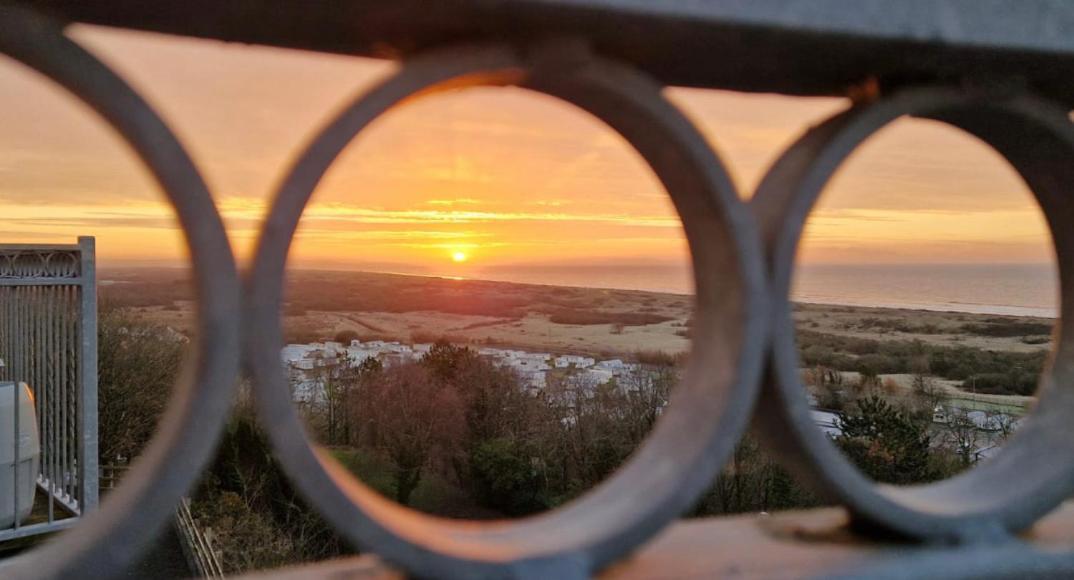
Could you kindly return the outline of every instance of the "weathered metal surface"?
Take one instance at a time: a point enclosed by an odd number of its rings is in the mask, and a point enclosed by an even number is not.
[[[212,451],[230,405],[238,369],[239,349],[239,286],[234,260],[219,215],[203,182],[186,153],[156,114],[124,83],[96,59],[64,36],[58,24],[10,3],[0,2],[0,52],[30,67],[71,92],[98,113],[138,153],[176,211],[190,251],[198,300],[197,338],[185,371],[177,384],[155,439],[135,464],[121,486],[111,494],[102,509],[84,517],[79,524],[38,549],[0,563],[0,576],[21,578],[62,577],[104,577],[116,575],[135,558],[172,514],[175,503],[196,479]],[[82,481],[91,482],[96,476],[85,474]],[[86,421],[80,427],[93,429]]]
[[[354,102],[311,143],[284,180],[263,234],[248,286],[246,358],[257,384],[261,418],[290,477],[342,535],[412,574],[428,577],[582,577],[603,569],[607,578],[749,576],[989,577],[1074,574],[1074,513],[1068,508],[1039,520],[1074,489],[1074,373],[1073,316],[1061,321],[1054,360],[1043,380],[1041,410],[999,456],[967,474],[936,485],[910,488],[875,486],[847,464],[812,425],[796,375],[787,296],[794,252],[806,216],[827,178],[861,141],[899,115],[914,114],[946,121],[990,142],[1019,170],[1040,201],[1056,241],[1065,314],[1074,306],[1074,202],[1066,189],[1074,184],[1074,132],[1064,112],[1074,100],[1074,5],[1042,0],[924,2],[766,0],[725,2],[693,0],[452,0],[441,2],[350,0],[316,3],[287,0],[163,3],[0,0],[0,51],[46,74],[92,106],[128,140],[160,181],[188,237],[200,303],[197,351],[154,442],[101,511],[44,548],[0,565],[0,573],[38,576],[113,575],[134,559],[201,471],[225,417],[239,360],[237,275],[224,231],[204,184],[171,133],[139,97],[96,60],[62,35],[61,25],[24,9],[32,5],[68,19],[237,41],[391,57],[464,41],[468,45],[411,57],[397,74]],[[293,408],[278,359],[281,295],[288,248],[315,185],[345,145],[374,118],[410,95],[472,85],[519,85],[565,99],[603,119],[632,143],[662,179],[684,223],[698,284],[693,356],[685,380],[647,443],[613,479],[560,510],[516,522],[458,523],[424,516],[381,498],[314,451]],[[805,135],[772,170],[752,203],[763,228],[741,203],[722,165],[689,122],[662,98],[660,82],[798,94],[844,94],[866,80],[884,98],[855,107]],[[751,414],[764,352],[772,348],[769,380],[755,418],[786,458],[863,522],[928,543],[886,544],[848,533],[841,510],[678,523],[654,543],[643,544],[695,500],[738,440]],[[400,574],[370,558],[281,573],[381,577]],[[762,242],[767,241],[775,284],[767,290]],[[935,87],[900,92],[905,83]]]
[[[313,140],[282,183],[263,231],[248,287],[247,351],[263,422],[288,474],[334,527],[358,545],[373,550],[420,576],[444,578],[497,577],[583,577],[630,551],[689,507],[712,480],[746,426],[756,393],[766,334],[763,273],[756,227],[722,166],[697,130],[661,95],[660,86],[627,67],[596,58],[571,46],[538,47],[525,56],[500,45],[442,50],[410,60],[393,76],[354,101]],[[354,479],[327,456],[318,455],[307,439],[278,358],[283,339],[280,316],[287,253],[305,207],[321,177],[344,147],[366,126],[388,110],[415,95],[479,85],[517,85],[564,99],[605,121],[638,150],[664,184],[681,217],[693,259],[697,293],[693,331],[694,353],[668,408],[646,442],[610,480],[561,509],[510,523],[451,522],[399,506]]]
[[[848,578],[938,580],[1036,578],[1057,578],[1074,576],[1074,506],[1066,505],[1037,524],[1029,534],[997,544],[963,548],[871,541],[848,532],[846,512],[837,508],[782,513],[770,516],[745,515],[680,521],[671,526],[635,554],[597,575],[600,580],[684,580],[721,578],[764,579]],[[368,555],[245,575],[248,580],[289,580],[312,577],[363,580],[399,580],[407,576],[375,556]]]
[[[867,524],[919,539],[955,542],[992,541],[995,536],[1021,531],[1074,493],[1074,352],[1074,196],[1074,127],[1065,111],[1048,102],[1019,93],[994,93],[935,88],[909,90],[853,107],[805,133],[769,170],[750,203],[759,217],[769,255],[773,330],[769,377],[765,383],[762,410],[756,418],[768,443],[782,453],[782,459],[824,494],[842,503]],[[808,215],[832,175],[864,141],[891,122],[908,114],[946,122],[970,133],[994,147],[1019,172],[1036,197],[1051,229],[1059,267],[1062,309],[1056,337],[1056,360],[1044,371],[1037,410],[998,455],[966,473],[932,485],[897,487],[874,484],[861,474],[814,424],[799,370],[800,365],[789,296],[798,246]]]
[[[633,64],[666,84],[794,94],[846,94],[849,87],[874,77],[890,83],[971,80],[1021,83],[1070,105],[1074,103],[1074,88],[1068,80],[1074,75],[1074,3],[1052,0],[686,0],[337,0],[326,3],[295,0],[189,0],[182,2],[24,0],[28,4],[73,20],[224,40],[389,58],[457,42],[493,41],[523,43],[550,38],[575,37],[589,41],[600,54]]]
[[[91,237],[81,237],[78,242],[81,250],[79,269],[82,276],[83,289],[80,298],[81,323],[80,328],[78,379],[81,391],[75,394],[80,401],[75,425],[81,438],[77,441],[78,471],[77,483],[82,512],[89,513],[97,509],[99,501],[98,409],[98,306],[96,268],[96,252],[95,239]]]

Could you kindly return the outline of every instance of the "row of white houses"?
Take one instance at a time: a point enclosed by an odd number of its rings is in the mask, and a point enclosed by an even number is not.
[[[374,358],[386,366],[418,359],[429,351],[432,345],[427,343],[407,344],[394,341],[366,341],[355,340],[348,344],[331,342],[286,345],[281,352],[281,360],[290,373],[294,399],[299,402],[312,402],[319,398],[323,389],[313,370],[344,363],[355,367],[368,358]],[[638,369],[638,365],[617,359],[597,361],[593,358],[579,355],[554,355],[549,353],[487,347],[477,349],[478,354],[489,359],[495,364],[515,370],[523,380],[527,388],[538,391],[547,385],[548,372],[554,369],[566,370],[590,384],[604,384],[617,377],[632,373]]]

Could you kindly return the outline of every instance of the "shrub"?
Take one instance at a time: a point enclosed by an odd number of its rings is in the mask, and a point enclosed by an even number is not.
[[[345,345],[349,345],[353,340],[359,340],[359,335],[357,331],[347,329],[349,330],[344,330],[337,333],[334,338],[334,341],[341,343]]]
[[[837,444],[858,467],[875,480],[886,483],[903,484],[918,483],[935,479],[937,475],[930,466],[930,438],[926,426],[919,423],[901,410],[877,396],[869,396],[854,403],[849,411],[841,411],[836,422],[842,433],[835,439]]]
[[[524,444],[514,439],[498,438],[480,442],[471,450],[469,460],[471,482],[476,498],[484,505],[510,516],[521,516],[540,511],[549,507],[543,497],[542,475],[532,466],[535,453],[529,452]]]
[[[667,367],[675,367],[681,360],[685,358],[683,354],[675,354],[664,351],[656,350],[639,350],[634,353],[634,359],[639,363],[647,365]]]
[[[1006,319],[997,317],[987,319],[986,323],[976,324],[963,324],[959,329],[965,333],[993,337],[1013,337],[1035,335],[1050,335],[1052,331],[1052,325],[1048,323],[1041,323]]]
[[[168,399],[181,363],[183,347],[182,337],[169,329],[132,318],[121,311],[114,311],[101,316],[98,327],[98,384],[99,457],[102,464],[114,463],[119,456],[128,460],[140,453],[155,431],[158,420]]]

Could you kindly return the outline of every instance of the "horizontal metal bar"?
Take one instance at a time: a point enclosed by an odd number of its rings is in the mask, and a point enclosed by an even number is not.
[[[0,244],[0,253],[11,251],[32,251],[37,252],[60,251],[80,251],[82,247],[77,244],[33,244],[11,243]]]
[[[1014,578],[1028,575],[1043,577],[1070,577],[1074,569],[1074,506],[1066,505],[1040,522],[1025,540],[1013,538],[1004,543],[957,547],[899,542],[872,542],[856,537],[846,529],[847,516],[839,507],[765,515],[750,515],[684,520],[672,526],[624,562],[596,575],[599,580],[646,580],[654,578],[707,579],[715,577],[754,578]],[[248,574],[242,578],[268,580],[349,577],[377,580],[397,579],[401,573],[372,554]]]
[[[872,77],[893,82],[1010,78],[1066,103],[1074,101],[1074,3],[1043,0],[902,0],[745,0],[726,2],[687,0],[420,0],[341,0],[333,2],[309,2],[302,0],[193,0],[165,3],[122,0],[24,0],[29,4],[71,20],[214,39],[368,56],[393,58],[429,47],[463,41],[499,40],[518,41],[570,37],[585,38],[602,54],[633,63],[667,84],[803,95],[842,95],[852,86]]]
[[[0,286],[80,286],[84,284],[84,279],[81,277],[69,278],[71,277],[38,277],[36,278],[0,278]]]
[[[81,511],[78,505],[78,500],[65,495],[62,491],[62,486],[58,486],[53,489],[51,494],[53,499],[69,514],[76,517],[81,515]],[[40,474],[35,485],[44,493],[49,494],[49,480]]]
[[[81,518],[71,517],[70,518],[58,519],[48,523],[33,524],[21,526],[17,529],[0,530],[0,542],[39,534],[60,531],[73,526],[79,522]]]

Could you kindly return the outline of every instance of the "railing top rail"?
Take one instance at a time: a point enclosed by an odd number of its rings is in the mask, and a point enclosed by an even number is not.
[[[508,40],[583,37],[607,56],[635,64],[667,84],[801,95],[843,95],[856,85],[873,78],[890,83],[1010,79],[1066,103],[1074,103],[1074,4],[1044,0],[905,0],[895,3],[885,0],[747,0],[731,1],[675,0],[459,0],[429,2],[425,0],[308,2],[300,0],[194,0],[171,3],[148,3],[119,0],[23,0],[67,20],[231,41],[388,58],[442,44],[472,40]]]
[[[83,249],[79,244],[31,244],[11,243],[9,244],[0,244],[0,252],[5,252],[18,251],[22,252],[29,251],[37,252],[60,251],[79,251]]]

